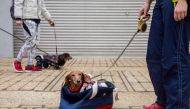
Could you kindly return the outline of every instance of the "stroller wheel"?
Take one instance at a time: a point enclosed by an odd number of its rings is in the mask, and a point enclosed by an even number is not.
[[[59,70],[60,68],[57,64],[56,66],[55,64],[54,69]]]
[[[37,67],[42,68],[42,62],[41,61],[37,61],[36,64]]]
[[[42,68],[42,57],[39,55],[35,57],[36,61],[36,66],[40,68]]]
[[[49,64],[45,62],[44,61],[43,66],[44,68],[48,68],[49,66]]]
[[[35,61],[42,60],[42,57],[39,55],[38,55],[34,58],[37,60]]]

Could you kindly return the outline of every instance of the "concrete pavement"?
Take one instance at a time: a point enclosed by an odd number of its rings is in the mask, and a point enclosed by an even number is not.
[[[99,74],[107,69],[114,62],[113,58],[75,58],[70,61],[60,70],[56,70],[50,69],[39,72],[23,73],[14,73],[12,67],[12,63],[13,59],[0,59],[0,109],[57,109],[59,105],[60,99],[60,90],[64,82],[64,79],[67,74],[68,73],[73,70],[80,70],[90,74],[95,75]],[[131,59],[122,58],[118,62],[113,68],[101,77],[95,79],[99,79],[103,78],[114,83],[119,91],[119,100],[114,102],[114,109],[142,109],[142,105],[146,103],[150,103],[154,102],[155,98],[154,92],[148,73],[146,66],[145,59]],[[23,68],[27,60],[24,60]]]

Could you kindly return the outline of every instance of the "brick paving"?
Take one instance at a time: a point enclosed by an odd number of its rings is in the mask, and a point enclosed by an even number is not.
[[[12,59],[0,59],[0,109],[57,109],[58,107],[60,94],[60,90],[64,82],[64,79],[67,74],[68,73],[73,70],[79,70],[84,72],[88,74],[89,73],[93,75],[97,75],[105,71],[109,67],[111,66],[115,59],[111,58],[76,58],[66,63],[66,65],[60,70],[56,70],[50,69],[44,70],[40,72],[22,73],[14,73],[12,67]],[[120,99],[114,103],[114,109],[142,109],[142,105],[145,103],[149,103],[153,102],[154,98],[155,98],[152,85],[146,67],[145,59],[131,59],[123,58],[118,61],[116,65],[106,73],[101,76],[95,79],[99,79],[103,78],[115,84],[119,91]],[[30,97],[31,101],[26,98]],[[52,101],[53,97],[55,101]],[[23,62],[26,63],[26,60]]]

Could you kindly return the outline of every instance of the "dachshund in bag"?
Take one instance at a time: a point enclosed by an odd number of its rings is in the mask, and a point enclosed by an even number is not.
[[[65,82],[64,86],[67,86],[70,91],[70,92],[75,93],[79,93],[92,88],[95,82],[95,81],[92,80],[91,75],[88,75],[80,71],[71,71],[67,76],[66,75]],[[104,83],[107,81],[101,80],[96,81],[98,82],[98,86],[101,87],[109,87]]]

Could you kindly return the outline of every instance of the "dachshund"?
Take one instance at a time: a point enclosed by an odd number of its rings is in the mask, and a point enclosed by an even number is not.
[[[39,55],[35,57],[36,61],[36,66],[40,68],[49,68],[47,67],[51,66],[55,69],[61,69],[59,68],[65,64],[65,63],[71,59],[72,59],[72,58],[69,53],[62,53],[64,54],[56,55],[45,55],[41,56]]]
[[[85,83],[90,84],[92,81],[89,75],[86,74],[80,71],[73,71],[71,72],[67,75],[65,79],[65,83],[64,86],[67,86],[69,90],[73,93],[79,93],[81,89]]]

